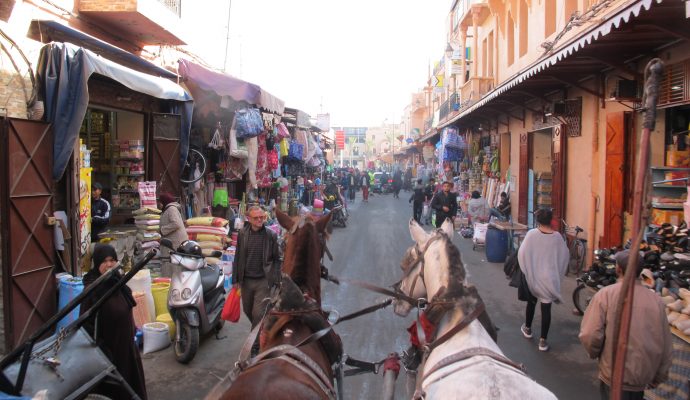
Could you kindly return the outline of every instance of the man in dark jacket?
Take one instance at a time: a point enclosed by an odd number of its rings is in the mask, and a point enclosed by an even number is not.
[[[264,226],[266,213],[258,206],[251,206],[246,213],[248,221],[238,234],[237,248],[232,272],[233,285],[241,288],[242,307],[245,313],[250,320],[253,328],[259,323],[266,306],[266,301],[270,294],[270,289],[280,283],[281,275],[281,266],[280,253],[276,234]]]
[[[430,177],[428,183],[425,187],[424,191],[425,199],[426,202],[431,202],[434,196],[436,190],[436,186],[435,179]],[[431,224],[431,212],[428,212],[425,218],[424,223],[427,224]]]
[[[408,202],[413,202],[413,217],[417,223],[421,223],[421,219],[423,207],[424,202],[425,198],[424,186],[422,184],[422,179],[418,179],[415,186],[413,188],[413,192]]]
[[[455,193],[449,192],[454,184],[448,180],[443,183],[443,190],[440,192],[435,194],[431,203],[431,208],[436,211],[436,218],[435,222],[436,228],[440,228],[444,221],[448,218],[454,219],[457,213],[457,197]]]
[[[100,238],[97,236],[104,231],[108,225],[111,212],[111,208],[109,202],[101,197],[102,191],[102,187],[100,183],[97,182],[92,185],[92,204],[91,215],[92,219],[91,226],[91,242],[97,242]]]

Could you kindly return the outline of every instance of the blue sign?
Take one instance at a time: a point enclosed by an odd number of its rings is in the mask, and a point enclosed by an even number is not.
[[[414,142],[415,141],[411,138],[407,138],[406,141],[409,145],[410,144]]]

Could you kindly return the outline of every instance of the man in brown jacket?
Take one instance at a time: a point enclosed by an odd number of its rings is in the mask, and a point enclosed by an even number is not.
[[[624,376],[622,399],[643,399],[645,388],[653,388],[667,379],[671,363],[672,339],[663,303],[657,294],[642,286],[640,281],[636,279],[634,286],[635,291]],[[622,286],[622,280],[615,284],[605,287],[595,294],[587,308],[582,321],[579,338],[591,358],[599,358],[599,374],[601,399],[609,399],[613,361],[613,329],[618,301]],[[618,276],[622,277],[628,262],[629,253],[627,249],[616,255],[616,267]],[[638,268],[638,275],[642,268]]]

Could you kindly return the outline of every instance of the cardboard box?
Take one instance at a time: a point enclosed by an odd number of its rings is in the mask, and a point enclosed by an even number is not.
[[[686,167],[690,166],[690,150],[681,151],[671,150],[666,151],[666,166],[671,167]]]
[[[664,209],[652,208],[650,219],[650,223],[654,225],[661,225],[664,223],[670,223],[673,225],[680,225],[684,219],[684,214],[683,210],[668,210]]]

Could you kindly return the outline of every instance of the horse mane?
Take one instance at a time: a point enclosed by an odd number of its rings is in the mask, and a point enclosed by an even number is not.
[[[455,297],[455,294],[462,295],[463,293],[464,284],[466,277],[466,273],[460,252],[456,245],[452,243],[452,241],[448,235],[440,230],[438,234],[442,236],[445,243],[445,249],[449,263],[449,279],[448,286],[446,289],[445,296]]]
[[[320,307],[321,299],[321,253],[322,245],[317,227],[314,218],[309,215],[299,222],[300,224],[288,238],[284,255],[283,270],[304,292],[317,301]]]

